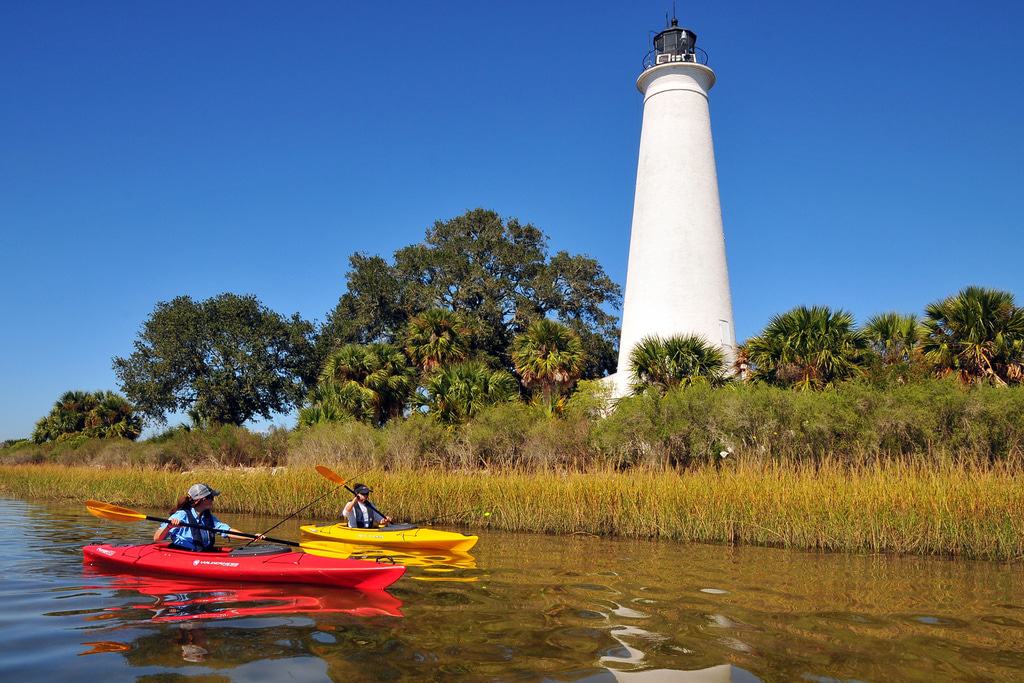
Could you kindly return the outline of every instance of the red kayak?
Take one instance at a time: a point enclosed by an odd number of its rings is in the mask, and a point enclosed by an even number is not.
[[[260,546],[234,550],[222,549],[212,552],[194,552],[169,548],[165,543],[130,546],[92,545],[83,547],[83,561],[88,564],[97,564],[129,571],[223,581],[308,584],[352,588],[366,591],[386,588],[399,579],[405,571],[405,567],[362,560],[340,559],[290,551],[284,548]]]

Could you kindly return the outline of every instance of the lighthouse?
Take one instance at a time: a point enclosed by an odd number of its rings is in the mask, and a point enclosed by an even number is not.
[[[643,337],[695,334],[722,348],[729,363],[735,356],[735,333],[710,120],[709,93],[715,82],[715,72],[707,66],[706,53],[696,46],[697,35],[673,18],[670,24],[653,38],[653,48],[644,59],[644,68],[635,82],[644,102],[617,373],[611,379],[616,397],[628,395],[631,378],[630,352]]]

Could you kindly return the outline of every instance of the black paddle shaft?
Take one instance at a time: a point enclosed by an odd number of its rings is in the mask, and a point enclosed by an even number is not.
[[[292,541],[267,537],[264,536],[263,540],[273,543],[295,547],[302,547],[299,543]],[[218,533],[226,533],[215,528],[183,522],[179,526],[198,529]],[[258,535],[249,534],[242,532],[233,531],[227,532],[231,535],[258,540]],[[162,518],[146,515],[145,518],[150,521],[170,524],[170,520]]]
[[[264,538],[266,538],[265,534],[268,533],[285,522],[299,514],[301,512],[307,509],[324,498],[332,494],[337,489],[332,489],[318,498],[292,513],[263,532]],[[247,543],[244,547],[250,546],[256,539],[254,538]]]

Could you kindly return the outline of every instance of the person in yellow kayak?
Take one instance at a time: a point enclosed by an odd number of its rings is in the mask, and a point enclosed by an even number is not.
[[[169,523],[162,524],[153,535],[154,542],[159,542],[170,536],[171,540],[170,547],[178,549],[200,552],[214,550],[216,533],[182,524],[197,525],[215,529],[225,537],[229,537],[232,532],[240,533],[214,516],[211,511],[214,499],[221,492],[213,489],[207,484],[197,483],[190,487],[185,495],[177,501],[175,510],[169,515]]]
[[[379,526],[385,526],[391,522],[390,518],[382,515],[375,509],[369,501],[369,494],[373,491],[369,487],[358,482],[353,488],[355,496],[344,507],[342,516],[347,519],[349,528],[375,528]]]

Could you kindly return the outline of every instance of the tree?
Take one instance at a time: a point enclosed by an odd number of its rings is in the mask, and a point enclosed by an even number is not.
[[[748,339],[744,345],[752,379],[782,386],[790,386],[801,389],[822,389],[859,373],[867,343],[865,336],[854,328],[854,320],[850,313],[819,306],[809,307],[801,306],[772,318],[760,335]]]
[[[242,424],[258,415],[268,420],[273,413],[284,412],[299,404],[316,375],[317,360],[313,343],[313,326],[295,314],[289,320],[262,305],[255,297],[226,293],[200,301],[182,295],[168,302],[159,302],[140,332],[131,355],[126,358],[114,357],[113,366],[124,392],[148,418],[163,424],[168,412],[189,411],[200,424]]]
[[[998,385],[1021,382],[1024,377],[1024,309],[1016,307],[1012,293],[998,290],[972,286],[964,289],[957,294],[927,306],[924,325],[928,333],[921,346],[926,360],[933,364],[939,374],[956,373],[964,383],[988,381]]]
[[[542,317],[530,324],[526,331],[514,338],[511,356],[517,372],[528,389],[540,391],[544,407],[549,413],[557,411],[558,398],[578,380],[583,370],[586,357],[579,337],[566,326]]]
[[[656,336],[644,337],[630,352],[631,386],[635,395],[652,388],[662,393],[677,387],[700,383],[705,383],[714,386],[721,386],[727,381],[724,353],[720,348],[709,343],[700,335],[676,335],[664,339]]]
[[[311,407],[320,409],[322,421],[335,414],[350,415],[359,420],[378,426],[390,419],[401,415],[414,389],[415,373],[407,358],[397,346],[386,344],[372,344],[366,345],[350,344],[342,347],[329,356],[322,371],[316,388],[310,398]]]
[[[431,307],[429,302],[408,299],[418,288],[381,257],[356,253],[349,257],[349,270],[346,276],[347,290],[329,316],[323,328],[320,340],[329,352],[347,343],[366,344],[376,342],[398,342],[398,332],[402,330],[412,316]]]
[[[298,426],[307,426],[331,422],[337,422],[354,418],[369,422],[369,413],[357,392],[351,391],[346,394],[340,390],[338,384],[332,381],[325,381],[320,383],[312,390],[307,398],[308,405],[300,409],[298,417]]]
[[[440,369],[428,378],[419,401],[441,424],[453,425],[462,423],[476,415],[481,408],[493,404],[517,400],[519,395],[518,381],[505,370],[493,370],[481,362],[469,361]]]
[[[392,264],[380,257],[356,254],[351,257],[346,291],[325,324],[321,339],[331,349],[346,343],[401,342],[410,319],[430,309],[440,308],[459,314],[474,334],[473,350],[511,370],[510,346],[514,337],[524,331],[531,321],[550,316],[570,326],[580,337],[589,362],[582,372],[585,377],[599,377],[614,369],[618,319],[605,310],[621,305],[621,290],[592,258],[560,252],[549,258],[543,231],[512,218],[503,221],[497,213],[477,208],[447,221],[438,221],[426,232],[425,241],[396,250]]]
[[[80,391],[68,391],[60,396],[49,413],[37,422],[32,438],[37,443],[60,440],[79,434],[99,438],[122,438],[134,440],[142,433],[142,419],[136,415],[132,406],[124,397],[109,391],[88,392]]]
[[[918,350],[923,334],[920,322],[914,315],[903,315],[893,312],[876,315],[869,319],[864,327],[863,332],[871,350],[886,364],[910,363]]]
[[[413,317],[408,324],[404,339],[405,351],[410,360],[424,373],[429,373],[444,365],[448,365],[466,360],[469,352],[469,344],[470,330],[459,315],[447,309],[433,308]]]

